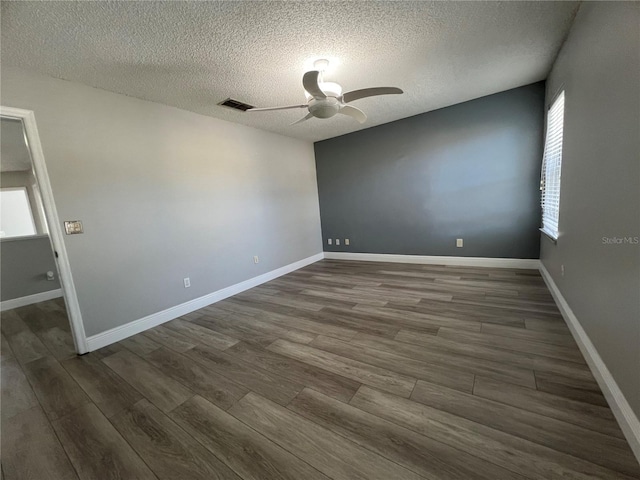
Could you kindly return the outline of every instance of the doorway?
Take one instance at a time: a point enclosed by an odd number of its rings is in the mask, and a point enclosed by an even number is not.
[[[38,305],[44,310],[64,312],[68,320],[76,353],[83,354],[88,351],[78,300],[63,238],[63,229],[58,217],[33,111],[0,106],[0,247],[2,275],[0,290],[0,308],[3,312]],[[46,322],[46,315],[41,321]]]

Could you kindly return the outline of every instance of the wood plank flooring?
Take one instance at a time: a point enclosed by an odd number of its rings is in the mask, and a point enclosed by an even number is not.
[[[2,479],[242,479],[431,480],[640,479],[640,468],[538,272],[523,270],[375,263],[324,260],[85,356],[74,355],[64,303],[59,299],[1,313]]]

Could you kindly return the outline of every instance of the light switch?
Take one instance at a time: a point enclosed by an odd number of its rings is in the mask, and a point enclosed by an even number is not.
[[[68,235],[78,234],[82,234],[83,233],[83,229],[82,222],[78,220],[73,220],[75,221],[64,221],[65,233]]]
[[[334,244],[339,245],[340,245],[340,239],[336,239],[336,243]]]

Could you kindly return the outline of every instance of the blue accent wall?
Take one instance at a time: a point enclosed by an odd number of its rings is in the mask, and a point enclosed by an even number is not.
[[[545,85],[540,82],[335,138],[315,143],[315,150],[324,250],[372,253],[518,258],[539,258],[540,195],[539,186],[543,142]],[[464,248],[456,248],[456,238],[464,239]],[[335,246],[335,238],[341,239],[341,245]],[[350,239],[350,246],[344,245],[344,238]],[[333,245],[328,245],[327,238],[333,238]]]

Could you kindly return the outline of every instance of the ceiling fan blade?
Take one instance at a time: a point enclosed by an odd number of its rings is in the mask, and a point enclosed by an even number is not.
[[[302,104],[300,105],[283,106],[277,107],[253,108],[246,110],[247,112],[266,111],[282,110],[300,108],[306,108],[309,106],[306,104]]]
[[[308,113],[306,116],[291,124],[292,125],[294,125],[302,122],[313,117],[313,115],[312,113]]]
[[[405,93],[400,88],[392,87],[376,87],[374,88],[369,88],[357,90],[350,91],[343,94],[343,102],[348,103],[355,100],[368,97],[375,96],[393,94],[400,94]]]
[[[320,89],[319,84],[319,78],[320,72],[315,70],[307,72],[303,75],[303,86],[306,91],[315,98],[326,98],[326,94]]]
[[[339,111],[339,113],[350,116],[356,119],[361,124],[365,122],[367,118],[366,114],[361,110],[355,107],[348,105],[344,105]]]

